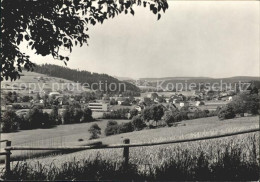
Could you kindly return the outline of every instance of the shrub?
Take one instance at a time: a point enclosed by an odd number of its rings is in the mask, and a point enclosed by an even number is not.
[[[19,118],[13,110],[7,110],[3,115],[1,123],[1,126],[2,132],[11,132],[17,130],[19,122]]]
[[[117,134],[118,124],[116,121],[108,121],[105,131],[105,135],[107,136]]]
[[[92,112],[92,110],[88,108],[87,108],[83,110],[83,114],[82,117],[81,122],[89,122],[93,121]]]
[[[108,113],[103,113],[103,119],[128,119],[127,115],[130,111],[130,109],[126,108],[122,108],[124,109],[120,109],[113,111],[112,111]]]
[[[51,127],[51,126],[55,125],[55,122],[52,120],[50,120],[50,117],[48,113],[43,113],[41,117],[42,117],[42,127],[47,128]]]
[[[67,124],[71,123],[72,114],[69,109],[70,108],[67,108],[63,111],[62,116],[62,124]]]
[[[179,111],[166,111],[164,115],[164,120],[167,125],[168,126],[172,126],[172,123],[181,121],[182,119],[182,118]]]
[[[132,123],[135,130],[142,130],[145,126],[145,124],[142,118],[143,117],[138,116],[134,116],[132,120]]]
[[[134,127],[132,123],[133,122],[126,122],[128,123],[123,123],[119,125],[118,124],[117,130],[117,134],[130,132],[134,131]]]
[[[235,113],[231,105],[227,104],[229,105],[227,105],[219,111],[218,116],[220,120],[229,119],[231,119],[235,117]]]
[[[153,105],[147,108],[145,108],[145,109],[142,114],[142,115],[144,119],[145,120],[147,121],[154,120],[156,123],[157,126],[157,122],[161,119],[164,114],[164,109],[162,105]]]
[[[29,128],[27,129],[33,129],[40,128],[42,127],[44,118],[43,119],[43,114],[42,110],[37,108],[32,108],[34,109],[30,109],[25,118],[27,121],[28,119]]]
[[[21,115],[20,118],[19,128],[23,130],[30,129],[30,124],[28,120],[27,121],[26,116]]]
[[[95,139],[99,138],[99,135],[101,135],[101,129],[96,123],[92,125],[91,126],[88,131],[92,134],[91,135],[89,139]]]
[[[55,105],[52,109],[51,114],[50,112],[49,118],[52,122],[53,120],[53,123],[57,124],[61,124],[60,117],[59,119],[58,107],[56,106]]]
[[[130,116],[131,120],[133,117],[138,115],[138,110],[136,109],[131,109],[130,112]]]
[[[109,105],[117,105],[118,103],[115,99],[111,99],[109,103],[111,104]]]
[[[81,109],[77,108],[74,110],[73,117],[73,119],[75,123],[80,123],[82,121],[84,121],[80,119],[83,117],[83,111]]]

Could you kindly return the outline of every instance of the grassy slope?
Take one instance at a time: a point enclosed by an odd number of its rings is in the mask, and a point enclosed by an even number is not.
[[[35,92],[35,93],[39,92],[43,88],[49,89],[53,88],[55,89],[60,88],[61,91],[63,89],[61,88],[66,88],[68,83],[76,83],[69,80],[64,79],[50,76],[38,73],[32,72],[28,72],[24,71],[23,74],[24,75],[19,78],[21,79],[11,82],[9,79],[8,81],[4,80],[1,84],[1,91],[7,92],[8,91],[15,91],[23,95],[27,95],[29,94],[33,96],[34,94],[29,93],[29,89],[36,91]],[[38,81],[38,77],[42,77],[46,80],[44,81]],[[28,88],[28,89],[22,89],[21,90],[22,86],[24,86]],[[60,83],[60,81],[62,81],[65,83]],[[75,86],[74,86],[75,88],[77,87]],[[79,88],[81,88],[80,85]]]
[[[128,133],[121,134],[108,137],[104,137],[104,131],[107,121],[98,121],[96,122],[102,130],[102,135],[100,139],[104,144],[122,143],[123,138],[130,138],[131,143],[140,143],[149,141],[170,139],[177,138],[181,136],[190,135],[195,136],[205,132],[216,131],[220,132],[227,129],[232,131],[234,128],[238,129],[254,127],[259,127],[259,116],[253,117],[248,117],[219,121],[217,117],[205,118],[201,119],[189,120],[181,122],[186,126],[171,127],[167,127],[155,129],[145,130]],[[48,129],[41,129],[22,131],[15,133],[6,134],[2,134],[1,139],[8,139],[12,141],[12,145],[21,146],[53,146],[70,145],[74,146],[83,144],[88,141],[90,135],[88,131],[89,127],[94,123],[82,123],[84,124],[61,125],[54,128]],[[14,151],[13,156],[18,155],[24,155],[26,152]],[[118,120],[119,123],[123,122],[127,122],[129,120]],[[79,137],[85,140],[82,142],[78,142]]]

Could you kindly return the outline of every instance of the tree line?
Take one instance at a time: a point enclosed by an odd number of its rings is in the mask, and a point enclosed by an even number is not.
[[[122,93],[127,94],[126,90],[127,91],[133,91],[128,93],[135,95],[135,94],[131,92],[135,92],[140,93],[140,89],[136,86],[132,84],[127,82],[121,81],[113,77],[106,74],[91,73],[91,72],[83,70],[71,69],[70,68],[56,65],[48,64],[44,64],[42,65],[37,65],[34,69],[35,72],[48,75],[49,76],[57,77],[81,83],[82,84],[87,83],[89,85],[93,85],[93,90],[107,91],[107,93]],[[107,89],[106,86],[109,86],[111,83],[116,84],[116,87],[110,88],[112,89]],[[92,84],[95,83],[99,83],[103,83],[99,85]],[[125,89],[124,87],[125,84]]]

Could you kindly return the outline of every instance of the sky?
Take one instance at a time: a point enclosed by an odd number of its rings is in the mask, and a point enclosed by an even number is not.
[[[81,47],[74,47],[72,53],[67,52],[65,55],[70,55],[70,60],[67,65],[70,68],[108,74],[112,76],[129,77],[134,79],[152,77],[201,77],[199,76],[219,78],[237,76],[259,76],[259,1],[184,1],[168,1],[169,9],[164,13],[158,22],[157,17],[147,8],[139,7],[135,7],[135,16],[130,14],[126,15],[122,14],[99,25],[89,27],[89,46],[85,45]],[[65,66],[63,62],[54,59],[50,56],[44,57],[35,55],[33,52],[22,47],[23,50],[30,55],[32,61],[38,64],[47,63]]]

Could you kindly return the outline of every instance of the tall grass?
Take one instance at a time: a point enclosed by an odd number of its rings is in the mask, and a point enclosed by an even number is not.
[[[220,139],[189,143],[185,144],[169,145],[165,147],[158,146],[150,147],[134,148],[130,149],[130,162],[129,166],[125,167],[122,162],[122,150],[100,150],[94,155],[86,157],[82,161],[75,158],[71,161],[59,164],[53,161],[49,164],[40,162],[19,162],[13,166],[9,180],[29,180],[33,181],[40,180],[126,180],[251,180],[258,180],[260,175],[259,170],[259,136],[255,134],[248,134],[237,137],[229,137],[225,139]],[[1,177],[6,180],[6,173]]]

